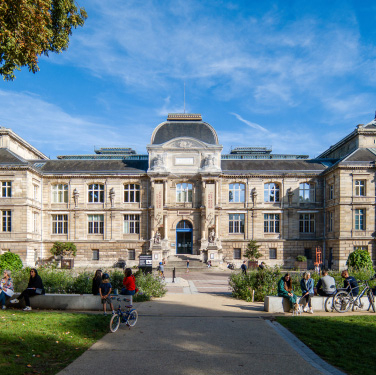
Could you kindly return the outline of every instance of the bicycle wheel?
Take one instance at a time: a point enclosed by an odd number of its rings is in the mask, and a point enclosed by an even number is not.
[[[112,333],[116,332],[120,325],[120,316],[117,314],[116,314],[112,316],[110,323],[110,329]]]
[[[128,325],[132,327],[137,323],[138,318],[138,314],[136,310],[131,310],[128,317]]]
[[[339,293],[338,291],[334,297],[333,302],[334,308],[337,312],[342,313],[346,312],[350,309],[351,305],[351,296],[345,291],[340,291]]]
[[[334,308],[333,303],[333,296],[328,296],[325,301],[325,311],[328,312],[332,312]]]
[[[374,313],[376,312],[374,298],[373,291],[371,290],[369,290],[367,294],[369,303],[368,311],[370,311],[371,307],[372,307]]]

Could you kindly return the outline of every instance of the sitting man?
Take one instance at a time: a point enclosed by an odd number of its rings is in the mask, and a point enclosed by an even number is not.
[[[349,276],[348,271],[349,270],[343,270],[341,274],[342,278],[344,278],[344,287],[348,293],[352,294],[352,296],[356,296],[358,295],[359,287],[357,281],[353,276]]]
[[[319,280],[316,286],[317,292],[318,295],[323,296],[328,296],[332,295],[337,292],[336,291],[336,287],[335,280],[332,276],[328,275],[328,271],[323,269],[322,274],[323,276]]]

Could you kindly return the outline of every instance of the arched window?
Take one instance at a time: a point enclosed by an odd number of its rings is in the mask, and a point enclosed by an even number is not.
[[[274,183],[268,183],[264,184],[264,202],[279,202],[280,200],[280,189],[278,184]]]
[[[176,228],[179,229],[192,229],[192,225],[189,221],[185,220],[183,220],[178,223]]]
[[[177,202],[181,203],[192,202],[192,184],[188,183],[180,183],[176,185],[176,202]]]
[[[90,184],[88,187],[88,202],[91,203],[103,203],[104,201],[104,185],[102,184]]]
[[[140,202],[140,185],[136,184],[126,184],[128,185],[124,185],[124,202],[129,203]]]
[[[240,183],[234,183],[229,185],[229,202],[232,203],[237,203],[244,202],[245,200],[245,185]]]

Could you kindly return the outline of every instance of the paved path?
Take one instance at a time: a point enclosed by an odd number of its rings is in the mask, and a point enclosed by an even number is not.
[[[94,375],[98,374],[169,375],[223,375],[259,373],[264,374],[334,374],[321,367],[317,368],[305,360],[297,352],[270,323],[262,318],[262,304],[252,304],[231,298],[226,285],[215,287],[214,282],[227,280],[228,275],[212,273],[199,276],[193,272],[177,285],[171,286],[172,290],[163,298],[151,302],[136,304],[139,314],[139,320],[136,326],[131,329],[121,326],[117,332],[107,334],[79,358],[60,373],[60,375]],[[176,288],[182,288],[179,293]]]

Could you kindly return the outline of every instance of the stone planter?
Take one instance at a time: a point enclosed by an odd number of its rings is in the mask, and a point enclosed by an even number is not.
[[[295,268],[299,270],[306,270],[307,268],[307,261],[299,262],[300,261],[295,261],[294,265],[294,269]]]

